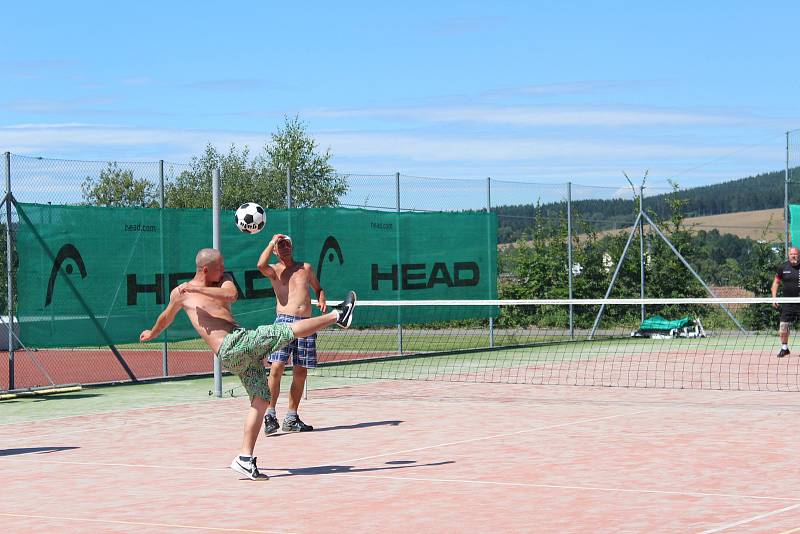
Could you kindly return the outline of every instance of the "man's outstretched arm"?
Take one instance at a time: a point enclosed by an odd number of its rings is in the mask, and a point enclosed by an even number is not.
[[[180,301],[180,293],[177,287],[170,294],[170,300],[167,306],[157,319],[152,329],[142,331],[140,335],[140,342],[146,342],[158,337],[162,331],[170,325],[181,308]]]

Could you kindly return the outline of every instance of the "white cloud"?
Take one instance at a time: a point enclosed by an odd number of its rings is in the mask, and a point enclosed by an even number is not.
[[[716,157],[731,151],[731,146],[711,146],[605,140],[561,140],[548,137],[508,138],[495,137],[489,138],[462,138],[458,136],[402,134],[375,132],[319,132],[314,135],[322,147],[331,146],[333,152],[353,157],[386,156],[431,161],[487,161],[508,162],[534,160],[554,160],[569,158],[607,162],[611,160],[621,161],[644,160],[656,158],[691,158],[695,160]]]
[[[666,126],[729,125],[741,124],[754,119],[740,116],[672,110],[650,109],[574,108],[535,106],[454,106],[452,107],[400,107],[337,109],[310,109],[302,113],[303,117],[334,118],[404,119],[427,123],[447,123],[460,122],[486,124],[500,124],[521,126],[574,127],[588,127],[593,126],[610,127],[655,125]]]
[[[393,157],[421,161],[484,161],[513,162],[533,160],[558,160],[564,158],[577,158],[605,162],[609,160],[629,161],[638,159],[669,158],[689,158],[695,160],[716,157],[729,153],[737,147],[728,145],[673,144],[606,140],[555,139],[551,137],[500,137],[482,138],[424,134],[377,132],[320,131],[312,133],[322,148],[330,147],[337,156],[351,158],[374,157]],[[18,152],[27,146],[38,146],[47,151],[57,151],[62,147],[119,147],[124,154],[124,148],[165,145],[185,147],[187,154],[193,154],[208,142],[223,147],[232,144],[259,149],[267,139],[267,134],[239,131],[144,128],[74,123],[57,123],[53,124],[24,124],[0,127],[0,146]],[[754,158],[777,153],[773,146],[751,149]]]

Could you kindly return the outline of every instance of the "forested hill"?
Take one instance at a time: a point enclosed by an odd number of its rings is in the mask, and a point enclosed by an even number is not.
[[[687,217],[710,215],[783,207],[785,171],[776,171],[718,184],[679,190],[677,197],[688,201],[684,212]],[[498,237],[500,242],[509,242],[518,239],[537,216],[546,221],[556,222],[564,217],[566,202],[541,204],[538,209],[532,204],[499,206],[495,209],[498,215]],[[596,231],[629,226],[635,214],[635,208],[631,199],[612,199],[608,200],[572,200],[573,209],[578,218],[586,222]],[[649,197],[645,186],[644,207],[666,217],[669,213],[667,199],[673,194],[662,194]],[[800,187],[790,185],[790,202],[798,202],[800,198]],[[800,176],[800,168],[790,169],[790,176]]]

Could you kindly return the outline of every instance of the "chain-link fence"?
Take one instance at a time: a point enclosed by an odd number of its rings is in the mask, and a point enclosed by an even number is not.
[[[514,298],[512,290],[521,284],[517,250],[545,245],[557,249],[558,267],[538,294],[526,296],[533,298],[565,297],[602,298],[620,255],[611,245],[600,257],[605,276],[603,284],[590,285],[575,283],[592,259],[577,245],[609,235],[629,236],[639,209],[637,194],[643,193],[643,208],[666,220],[670,217],[666,201],[672,189],[647,187],[642,191],[621,180],[619,187],[598,187],[567,182],[557,183],[513,182],[487,178],[483,180],[448,179],[391,174],[338,174],[347,190],[337,198],[341,207],[400,212],[451,212],[492,210],[497,216],[498,278],[500,297]],[[17,277],[16,231],[23,224],[15,204],[7,203],[0,212],[2,227],[0,252],[3,274],[0,282],[4,295],[0,298],[5,332],[0,333],[0,343],[9,354],[0,364],[0,390],[73,383],[104,383],[212,373],[213,363],[201,341],[166,341],[157,347],[135,343],[114,344],[113,340],[105,346],[37,350],[12,333],[19,332],[17,321],[10,336],[7,326],[15,315],[16,302],[26,287],[15,287]],[[3,183],[15,202],[57,205],[81,204],[135,206],[166,210],[186,204],[170,205],[170,188],[199,170],[190,165],[165,162],[123,162],[62,160],[6,154],[2,166]],[[714,241],[721,233],[763,237],[780,247],[784,220],[746,222],[740,217],[727,221],[697,219],[694,229]],[[746,291],[741,276],[731,277],[732,264],[718,266],[689,247],[681,252],[722,296],[739,296],[736,290]],[[800,192],[793,189],[800,163],[800,138],[797,131],[787,135],[787,174],[764,185],[770,194],[781,194],[788,184],[789,202],[800,201]],[[637,266],[652,261],[655,235],[648,231],[644,243],[632,243],[631,259]],[[199,186],[203,198],[211,198],[211,176],[201,176]],[[221,177],[222,197],[235,197],[228,185],[224,171]],[[280,185],[274,191],[286,201],[286,186]],[[720,241],[718,254],[726,261],[724,244]],[[691,206],[684,206],[687,215],[692,215]]]

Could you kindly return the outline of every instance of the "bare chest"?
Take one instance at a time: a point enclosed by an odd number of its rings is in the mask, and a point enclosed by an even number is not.
[[[283,267],[281,268],[276,268],[276,272],[278,280],[278,285],[282,288],[291,292],[295,290],[305,291],[309,283],[309,279],[307,271],[306,271],[301,264],[290,268]]]

